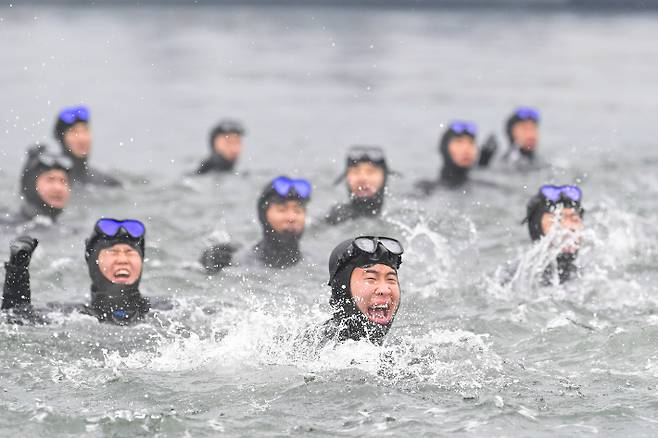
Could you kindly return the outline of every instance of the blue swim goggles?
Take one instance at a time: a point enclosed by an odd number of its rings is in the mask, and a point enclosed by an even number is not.
[[[549,201],[552,203],[557,203],[561,198],[565,198],[576,203],[580,202],[582,198],[582,191],[578,186],[572,185],[557,186],[553,185],[543,185],[540,189],[540,193]]]
[[[303,199],[309,199],[312,191],[312,186],[310,182],[304,179],[291,179],[285,176],[279,176],[272,181],[272,187],[278,195],[284,198],[294,194]]]
[[[145,227],[143,223],[137,220],[132,219],[120,220],[109,218],[102,218],[97,221],[95,225],[95,229],[99,233],[109,237],[114,237],[120,234],[120,230],[122,230],[134,239],[138,239],[144,236],[145,232]]]
[[[477,134],[477,127],[475,123],[466,121],[454,121],[449,125],[448,129],[454,133],[459,135],[466,134],[475,137]]]
[[[59,119],[69,125],[73,124],[77,121],[88,122],[90,117],[90,112],[88,108],[84,106],[78,106],[74,107],[66,108],[60,111],[59,115]]]
[[[540,117],[539,113],[536,109],[529,107],[519,107],[514,113],[516,117],[522,120],[531,120],[535,122],[539,122]]]

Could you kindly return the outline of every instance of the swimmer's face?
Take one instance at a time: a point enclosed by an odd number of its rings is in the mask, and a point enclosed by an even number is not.
[[[395,269],[383,264],[378,264],[365,268],[355,268],[351,276],[350,286],[353,299],[358,309],[372,322],[379,324],[385,325],[391,322],[397,311],[400,301],[400,291],[397,273]]]
[[[531,120],[523,120],[525,121],[520,121],[514,124],[511,131],[514,143],[522,149],[530,152],[535,150],[537,146],[539,134],[538,124]]]
[[[476,160],[477,156],[477,147],[473,137],[466,135],[463,135],[452,138],[448,145],[448,153],[455,164],[462,168],[468,168],[472,167]]]
[[[141,275],[143,262],[139,252],[134,248],[127,244],[116,244],[111,247],[100,251],[97,261],[100,271],[105,278],[113,283],[130,285],[135,283]]]
[[[241,136],[236,133],[229,133],[227,134],[221,134],[215,137],[213,144],[214,151],[226,160],[230,162],[235,162],[238,158],[241,152],[242,148]]]
[[[558,226],[569,231],[574,232],[581,231],[584,227],[581,216],[577,210],[572,208],[564,208],[558,213],[552,213],[548,212],[544,213],[541,219],[541,226],[542,234],[546,236],[553,226]],[[563,252],[572,254],[578,251],[580,242],[579,240],[573,245],[566,247]]]
[[[53,208],[62,209],[66,206],[70,195],[70,189],[68,175],[64,170],[55,169],[41,173],[38,177],[37,176],[35,187],[39,196],[45,204]]]
[[[83,122],[77,122],[64,133],[64,143],[70,152],[76,157],[81,159],[86,157],[90,154],[92,138],[91,132],[87,123]]]
[[[271,203],[266,210],[266,219],[274,231],[278,233],[282,233],[287,232],[295,234],[301,234],[305,226],[306,210],[304,206],[297,201],[290,200],[283,203]]]
[[[362,198],[371,197],[383,188],[385,176],[384,169],[381,167],[368,162],[363,162],[356,165],[348,167],[347,174],[347,181],[351,192],[354,196]]]

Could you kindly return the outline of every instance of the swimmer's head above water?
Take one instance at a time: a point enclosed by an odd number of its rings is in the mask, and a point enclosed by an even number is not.
[[[519,107],[511,114],[506,123],[505,129],[509,142],[511,148],[518,148],[521,154],[531,157],[535,153],[539,140],[539,129],[540,117],[539,113],[536,109],[528,107]]]
[[[90,126],[90,112],[88,108],[84,106],[79,106],[61,109],[55,124],[54,135],[62,147],[62,152],[75,160],[86,160],[91,152],[92,136]]]
[[[44,215],[56,219],[66,206],[70,196],[70,190],[69,173],[73,165],[70,159],[66,156],[50,154],[43,145],[36,145],[28,149],[26,162],[21,177],[21,192],[27,205],[37,214]]]
[[[210,132],[209,144],[213,154],[222,159],[227,167],[233,168],[241,153],[242,149],[242,138],[246,132],[242,124],[237,121],[229,119],[224,119],[217,124]]]
[[[343,325],[341,337],[345,339],[367,339],[374,343],[381,344],[392,324],[400,304],[400,288],[397,270],[402,262],[403,247],[397,240],[385,237],[361,236],[341,242],[332,252],[329,261],[329,282],[332,292],[330,304],[334,310],[334,321]]]
[[[581,204],[582,198],[582,191],[578,186],[570,185],[561,186],[543,185],[536,194],[529,201],[527,205],[527,213],[524,222],[527,222],[529,234],[533,241],[539,240],[548,233],[555,225],[575,233],[583,229],[582,219],[584,210]],[[575,254],[579,248],[577,244],[565,248],[563,252]]]

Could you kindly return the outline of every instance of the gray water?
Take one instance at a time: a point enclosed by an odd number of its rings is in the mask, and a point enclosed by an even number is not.
[[[83,102],[91,106],[95,139],[92,163],[126,180],[126,190],[78,190],[57,228],[37,233],[41,241],[32,261],[33,303],[87,301],[89,291],[82,242],[99,215],[142,218],[147,224],[147,260],[142,284],[144,294],[173,297],[178,307],[134,327],[113,327],[80,315],[50,314],[54,324],[44,327],[0,325],[0,436],[440,436],[655,436],[658,432],[657,197],[658,25],[657,15],[383,9],[204,7],[33,7],[0,7],[1,100],[0,133],[0,209],[18,205],[17,182],[25,146],[37,140],[55,145],[51,132],[58,108]],[[346,190],[331,183],[342,170],[344,150],[353,143],[382,144],[402,177],[392,178],[385,216],[379,221],[350,223],[330,230],[312,226],[302,242],[305,262],[287,271],[231,269],[211,279],[201,274],[195,260],[211,240],[226,238],[246,248],[260,238],[255,216],[255,198],[268,179],[281,173],[310,178],[316,187],[308,212],[315,222]],[[329,317],[326,265],[330,249],[343,238],[366,232],[399,236],[407,249],[401,270],[402,305],[384,348],[352,342],[315,351],[296,340],[305,330]],[[478,187],[469,193],[439,193],[425,200],[411,196],[416,178],[435,176],[440,162],[435,148],[442,124],[456,117],[477,120],[482,133],[493,131],[501,138],[503,118],[518,104],[536,105],[543,113],[541,154],[555,166],[537,174],[478,172],[477,178],[498,182],[499,188]],[[530,282],[501,287],[492,280],[499,268],[520,257],[531,265],[537,258],[520,223],[526,201],[540,183],[581,183],[588,226],[581,255],[584,276],[564,286],[540,287]],[[243,119],[249,130],[238,176],[191,178],[185,176],[207,152],[208,127],[225,115]],[[0,236],[2,260],[12,235]]]

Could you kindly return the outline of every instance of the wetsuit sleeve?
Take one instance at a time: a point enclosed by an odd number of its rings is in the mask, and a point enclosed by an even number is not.
[[[198,175],[202,175],[208,173],[211,169],[212,168],[211,163],[209,159],[205,159],[207,160],[202,161],[197,169],[194,174]]]
[[[30,280],[29,271],[27,266],[19,266],[13,265],[7,262],[5,265],[6,275],[3,290],[2,309],[9,309],[17,307],[25,307],[31,304]]]
[[[200,262],[207,273],[215,273],[227,266],[231,264],[236,248],[229,244],[218,244],[220,245],[215,245],[204,250],[200,258]]]

